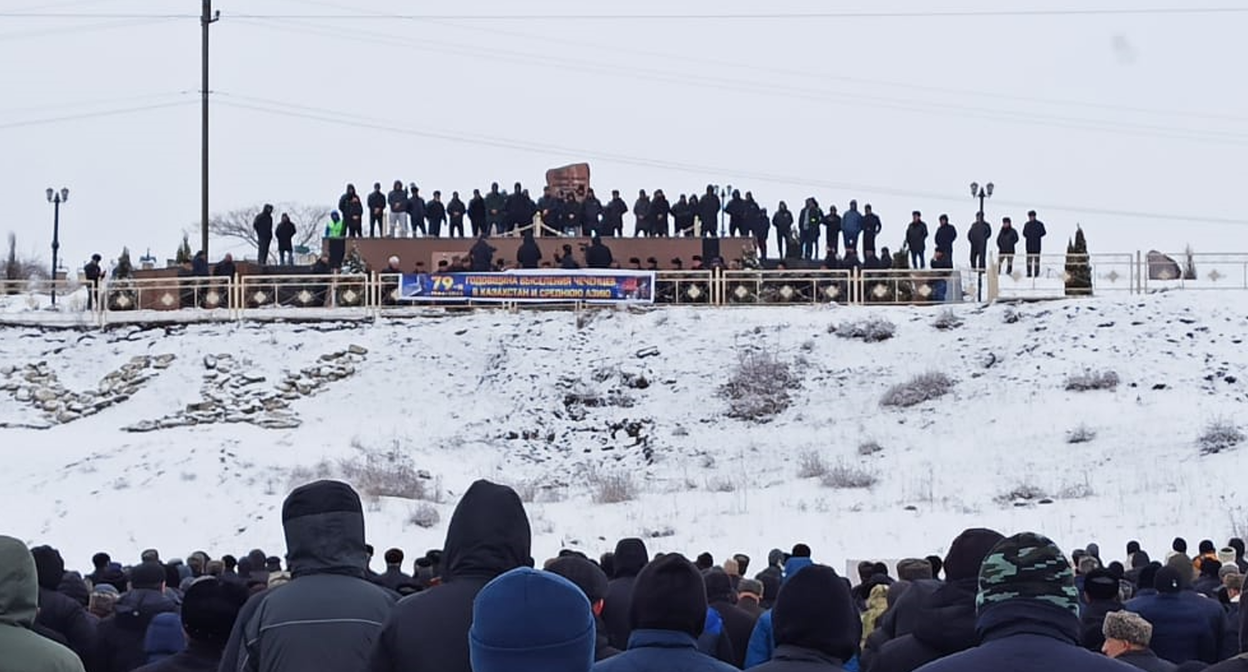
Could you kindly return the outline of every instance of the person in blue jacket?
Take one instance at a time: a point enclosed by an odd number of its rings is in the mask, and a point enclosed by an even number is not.
[[[1129,600],[1123,607],[1129,611],[1137,613],[1153,625],[1151,647],[1158,656],[1177,664],[1197,660],[1211,664],[1238,654],[1238,638],[1232,630],[1225,613],[1218,601],[1203,597],[1191,589],[1190,570],[1186,577],[1174,567],[1166,566],[1156,571],[1153,584],[1158,593]]]
[[[863,229],[863,215],[858,211],[856,200],[851,200],[848,209],[841,218],[841,230],[846,252],[853,248],[856,252],[858,238]]]

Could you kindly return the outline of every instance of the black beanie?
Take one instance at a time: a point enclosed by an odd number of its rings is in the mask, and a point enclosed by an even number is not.
[[[1128,542],[1126,547],[1128,555],[1141,551],[1141,546],[1139,542],[1134,540]]]
[[[567,579],[580,588],[591,604],[606,598],[608,588],[608,578],[604,571],[588,559],[574,555],[568,555],[558,559],[546,569]]]
[[[1242,558],[1245,553],[1245,543],[1243,539],[1236,537],[1230,539],[1227,545],[1235,550],[1237,559]]]
[[[1198,548],[1200,554],[1208,554],[1217,552],[1215,546],[1212,540],[1205,539],[1199,542]]]
[[[695,565],[701,570],[707,570],[714,566],[714,560],[712,555],[708,552],[704,552],[698,555]]]
[[[984,528],[972,528],[964,531],[954,539],[943,563],[946,580],[950,582],[967,579],[977,578],[984,559],[996,544],[1004,539],[1003,535],[993,530]]]
[[[638,574],[633,588],[630,616],[630,625],[633,630],[650,629],[684,632],[695,638],[702,633],[707,616],[707,603],[703,579],[696,567],[683,556],[677,553],[672,553],[653,560]]]
[[[241,584],[222,582],[214,578],[205,578],[193,582],[186,592],[181,609],[181,620],[184,628],[192,639],[209,645],[217,649],[223,649],[228,640],[238,613],[249,597],[248,591]]]
[[[35,562],[39,587],[55,591],[60,584],[65,572],[63,559],[57,550],[49,546],[43,545],[30,550]]]
[[[857,645],[861,636],[861,622],[853,606],[848,585],[832,568],[822,565],[811,565],[796,574],[783,584],[772,612],[773,637],[776,645],[791,645],[815,650],[847,662],[857,651]]]
[[[1186,553],[1187,549],[1187,543],[1184,539],[1180,537],[1176,537],[1172,543],[1172,550],[1178,553]]]
[[[1140,570],[1137,577],[1137,589],[1153,588],[1156,574],[1161,567],[1160,563],[1154,563],[1143,566]]]
[[[1094,600],[1111,600],[1117,597],[1119,593],[1119,581],[1107,570],[1099,568],[1088,573],[1084,578],[1084,590],[1088,597]]]
[[[1180,575],[1178,571],[1172,567],[1165,566],[1158,569],[1155,575],[1153,583],[1153,587],[1160,593],[1172,594],[1177,593],[1181,590],[1183,583]]]
[[[703,577],[706,589],[706,594],[708,602],[732,602],[732,589],[731,580],[725,572],[717,568],[714,568],[703,573]]]

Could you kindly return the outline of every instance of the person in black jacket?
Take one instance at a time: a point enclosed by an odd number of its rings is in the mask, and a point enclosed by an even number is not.
[[[358,494],[346,483],[324,480],[297,487],[284,501],[281,514],[287,547],[287,562],[293,579],[288,584],[253,596],[239,614],[222,657],[220,669],[260,672],[300,672],[308,670],[361,670],[394,604],[396,595],[368,580],[363,512]]]
[[[582,204],[577,202],[574,194],[570,191],[563,194],[563,203],[560,214],[560,228],[566,235],[574,236],[581,232],[581,217],[583,208]]]
[[[1047,233],[1044,224],[1036,218],[1037,213],[1033,210],[1028,212],[1028,220],[1023,229],[1023,236],[1025,240],[1026,262],[1026,278],[1040,277],[1040,255],[1042,251],[1042,239]]]
[[[618,190],[612,190],[612,198],[608,203],[603,211],[602,228],[598,235],[610,237],[623,235],[623,217],[628,211],[628,206],[621,198]]]
[[[982,271],[986,266],[986,249],[992,233],[990,225],[985,221],[983,212],[977,212],[975,220],[968,230],[967,235],[971,250],[970,263],[972,269]]]
[[[939,225],[935,234],[935,250],[942,253],[945,261],[952,263],[952,252],[953,244],[957,238],[957,232],[955,227],[949,223],[948,216],[942,213],[939,218]]]
[[[770,661],[751,669],[761,672],[812,672],[816,670],[843,670],[845,665],[855,654],[861,635],[862,624],[853,606],[846,581],[831,568],[823,565],[813,565],[803,569],[788,580],[781,590],[772,613],[773,635],[776,647]]]
[[[504,213],[507,233],[513,232],[518,228],[529,225],[530,221],[526,221],[527,208],[525,202],[525,194],[521,183],[516,181],[512,192],[504,200]]]
[[[517,261],[522,269],[534,269],[539,267],[542,257],[542,253],[534,238],[532,231],[526,231],[523,237],[522,242],[517,251]]]
[[[674,224],[674,236],[690,237],[694,235],[694,230],[696,213],[693,207],[689,202],[685,194],[680,194],[677,202],[671,206],[671,212]]]
[[[600,237],[595,235],[591,240],[591,244],[586,248],[585,253],[586,264],[587,268],[604,269],[610,268],[614,260],[610,248],[603,244]]]
[[[569,243],[562,245],[562,254],[557,256],[559,267],[564,270],[576,270],[580,268],[574,256],[572,247]]]
[[[468,204],[467,211],[467,215],[470,221],[471,232],[474,237],[479,237],[484,233],[487,237],[490,233],[486,227],[486,210],[483,196],[480,194],[479,189],[473,189],[473,195]]]
[[[265,204],[260,212],[253,221],[253,229],[257,237],[258,249],[258,263],[262,266],[267,265],[269,253],[269,248],[273,238],[273,222],[272,218],[273,206],[269,204]]]
[[[1004,269],[1005,274],[1013,275],[1013,261],[1019,237],[1017,230],[1012,227],[1011,218],[1005,217],[1002,221],[1002,225],[997,237],[997,243],[999,255],[998,274]]]
[[[405,596],[417,592],[419,589],[413,577],[401,571],[404,558],[403,550],[396,548],[391,548],[385,552],[384,557],[386,565],[386,570],[376,578],[375,582],[399,594]]]
[[[595,663],[619,654],[620,650],[610,646],[601,614],[604,605],[608,587],[608,578],[603,569],[589,560],[577,555],[567,555],[548,565],[546,569],[567,579],[577,586],[585,595],[589,602],[595,618]]]
[[[876,238],[882,230],[882,224],[878,216],[874,214],[871,204],[865,204],[862,219],[862,227],[864,258],[867,252],[876,253]]]
[[[344,219],[348,237],[362,237],[362,221],[364,206],[353,184],[348,184],[345,192],[340,198],[338,208]]]
[[[745,199],[741,197],[739,190],[734,190],[729,201],[725,207],[725,211],[728,216],[728,232],[730,236],[753,236],[749,229],[748,215],[749,207]]]
[[[290,220],[290,215],[282,212],[282,221],[277,224],[277,262],[283,266],[295,264],[295,223]],[[269,246],[265,246],[266,254]]]
[[[826,215],[822,217],[822,222],[827,232],[827,240],[826,249],[829,254],[834,258],[838,255],[839,247],[842,236],[842,218],[838,213],[837,206],[831,204]],[[816,226],[815,237],[816,245],[818,241],[818,231]]]
[[[461,201],[457,191],[453,191],[452,196],[446,207],[446,213],[449,221],[448,230],[448,236],[463,238],[465,234],[464,230],[463,221],[466,210],[464,203]]]
[[[457,506],[449,524],[445,543],[441,585],[403,599],[393,611],[374,646],[365,672],[411,672],[427,670],[441,672],[470,672],[468,633],[471,625],[474,599],[484,586],[497,576],[521,566],[532,566],[530,528],[526,513],[518,495],[509,487],[479,480],[470,486]]]
[[[651,203],[649,212],[650,232],[650,236],[665,237],[669,237],[669,218],[671,211],[671,207],[662,190],[660,189],[655,191],[653,200]]]
[[[441,200],[441,192],[436,190],[433,193],[433,198],[426,205],[426,211],[425,215],[429,226],[429,232],[430,236],[436,238],[440,237],[441,228],[446,219],[446,209]]]
[[[64,562],[58,550],[47,546],[38,546],[30,550],[35,562],[38,585],[38,611],[35,624],[60,634],[72,650],[84,661],[88,660],[95,644],[95,628],[83,605],[57,590],[65,574]]]
[[[385,236],[385,215],[387,204],[387,200],[386,196],[382,191],[381,183],[378,182],[374,184],[374,190],[369,195],[367,201],[367,206],[369,211],[370,225],[370,238],[380,235]]]
[[[776,232],[777,244],[777,256],[784,258],[789,256],[787,251],[790,244],[790,237],[792,233],[794,220],[791,212],[784,201],[780,201],[777,210],[773,216],[771,223]]]
[[[1084,604],[1080,618],[1081,624],[1081,644],[1091,651],[1100,652],[1105,640],[1102,628],[1107,613],[1122,610],[1122,604],[1119,600],[1119,581],[1107,570],[1098,568],[1083,576]]]
[[[580,219],[582,236],[591,237],[597,235],[602,223],[603,206],[596,196],[592,187],[588,191],[585,198],[581,205],[582,209]]]
[[[705,195],[699,199],[697,211],[698,217],[701,223],[701,236],[706,237],[718,237],[720,226],[721,201],[713,185],[708,185]]]
[[[630,621],[633,588],[638,574],[649,561],[648,551],[643,540],[636,538],[626,538],[618,541],[614,553],[615,573],[610,582],[602,616],[606,625],[610,644],[615,648],[622,650],[626,649],[632,628]]]
[[[185,650],[161,661],[138,668],[137,672],[216,672],[239,612],[250,596],[242,586],[208,577],[196,581],[188,588],[183,601],[180,620],[187,639]]]
[[[469,252],[471,270],[474,272],[489,272],[492,270],[493,256],[496,250],[488,241],[483,231]]]
[[[97,628],[94,653],[87,664],[87,672],[129,672],[147,663],[144,647],[145,638],[148,626],[157,614],[178,611],[178,605],[165,593],[166,568],[157,561],[146,561],[130,569],[130,589],[116,602],[114,615],[101,621]]]
[[[650,216],[650,210],[651,202],[644,189],[639,191],[639,195],[633,206],[633,212],[635,219],[635,224],[634,237],[648,237],[652,235],[652,230]]]
[[[410,191],[408,198],[408,213],[410,218],[411,228],[411,236],[415,238],[418,228],[422,236],[427,236],[426,219],[427,211],[424,199],[420,196],[419,189],[415,184],[409,185]]]
[[[88,282],[87,291],[87,310],[92,310],[99,291],[100,281],[103,276],[103,271],[100,266],[101,256],[97,253],[92,255],[91,260],[84,267],[84,275]]]
[[[739,668],[744,669],[746,654],[750,637],[754,628],[757,618],[736,606],[735,601],[736,595],[732,588],[730,577],[717,567],[703,573],[708,605],[719,614],[732,647],[734,658],[733,663]]]

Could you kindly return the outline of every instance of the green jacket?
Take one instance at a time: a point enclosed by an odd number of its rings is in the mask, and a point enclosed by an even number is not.
[[[22,542],[7,536],[0,536],[0,653],[0,672],[83,672],[84,668],[78,657],[71,650],[32,631],[37,609],[38,591],[36,568],[32,555]]]

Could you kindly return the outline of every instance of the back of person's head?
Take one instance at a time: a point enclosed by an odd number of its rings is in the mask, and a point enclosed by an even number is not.
[[[129,581],[131,589],[139,589],[156,590],[160,589],[167,579],[165,566],[156,561],[146,561],[138,564],[130,569]]]
[[[1039,534],[1027,532],[1006,538],[994,546],[984,560],[980,570],[977,609],[981,617],[994,607],[1011,602],[1025,602],[1053,607],[1068,612],[1077,618],[1080,612],[1078,595],[1071,566],[1062,552],[1050,539]]]
[[[1113,576],[1108,570],[1098,568],[1086,574],[1084,578],[1084,591],[1091,600],[1113,600],[1118,598],[1120,588],[1118,579]]]
[[[772,612],[773,635],[776,645],[790,645],[814,650],[847,662],[855,654],[861,634],[861,623],[854,608],[847,583],[833,570],[825,565],[812,565],[797,574],[781,588]]]
[[[95,569],[100,570],[106,569],[111,561],[110,554],[103,552],[98,552],[92,556],[92,563]]]
[[[747,573],[751,560],[748,555],[741,553],[736,553],[731,558],[737,563],[738,573],[743,576]]]
[[[1159,593],[1166,594],[1174,594],[1180,592],[1186,585],[1183,580],[1183,574],[1174,567],[1167,565],[1157,570],[1153,580],[1153,586]]]
[[[404,554],[402,550],[397,548],[391,548],[386,551],[384,555],[384,560],[387,565],[401,565],[404,560]]]
[[[55,591],[60,584],[65,573],[64,561],[58,550],[46,545],[42,545],[29,549],[36,566],[38,584],[40,588]]]
[[[1211,554],[1215,553],[1216,548],[1212,540],[1204,539],[1199,542],[1198,551],[1200,555]]]
[[[473,620],[469,633],[470,662],[473,672],[587,672],[593,666],[596,640],[596,627],[589,601],[578,587],[558,574],[521,567],[502,574],[491,581],[477,594],[473,606]]]
[[[557,559],[549,565],[548,570],[569,580],[583,592],[590,603],[594,604],[606,598],[608,587],[608,579],[606,573],[598,566],[586,558],[574,555],[567,555]]]
[[[940,557],[936,555],[930,555],[925,558],[929,563],[932,569],[932,574],[933,578],[940,578],[941,573],[944,568],[944,560]]]
[[[1238,537],[1229,539],[1227,545],[1235,550],[1237,559],[1241,557],[1245,554],[1245,543],[1243,539]]]
[[[713,568],[702,573],[708,602],[732,602],[734,597],[730,576],[725,572],[717,568]]]
[[[751,596],[756,600],[761,600],[765,594],[764,584],[760,581],[755,579],[750,579],[742,578],[738,585],[737,592],[739,597]]]
[[[1140,541],[1132,540],[1127,543],[1126,550],[1127,554],[1130,555],[1134,553],[1139,552],[1141,549]]]
[[[186,592],[182,603],[181,616],[182,626],[192,640],[222,650],[227,642],[239,612],[249,597],[247,590],[238,584],[220,581],[209,576],[195,581]]]
[[[636,576],[650,559],[645,542],[639,538],[624,538],[617,542],[614,553],[614,572],[610,575],[614,578]]]
[[[232,555],[227,554],[222,556],[221,560],[226,570],[234,570],[238,565],[238,559]]]
[[[599,566],[605,575],[609,578],[615,575],[615,555],[613,551],[606,551],[600,557],[599,562]]]
[[[803,557],[808,558],[812,557],[812,552],[810,547],[802,542],[794,545],[790,555],[793,557]]]
[[[319,480],[296,488],[284,499],[281,515],[287,550],[287,565],[293,576],[324,571],[364,574],[367,563],[365,548],[363,511],[359,496],[351,486],[338,480]],[[256,550],[248,554],[252,571],[263,570],[267,559],[262,551]],[[326,541],[332,537],[332,547]]]
[[[147,657],[148,662],[155,662],[172,656],[184,650],[187,645],[179,615],[175,612],[162,612],[152,617],[144,633],[143,650]]]
[[[1186,553],[1188,548],[1186,540],[1181,537],[1176,537],[1172,542],[1172,550],[1177,553]]]
[[[963,531],[952,542],[943,563],[943,567],[946,578],[949,582],[976,578],[979,574],[981,565],[992,548],[1004,538],[999,532],[985,528],[972,528]]]
[[[1195,578],[1195,569],[1191,559],[1186,554],[1178,553],[1170,557],[1164,566],[1174,569],[1180,580],[1182,587],[1186,588],[1190,586]]]
[[[696,638],[702,633],[707,615],[707,603],[703,578],[697,568],[683,556],[672,552],[650,562],[638,575],[632,593],[630,624],[633,630],[645,629],[664,630],[682,632]]]
[[[1137,569],[1142,568],[1150,564],[1151,560],[1147,552],[1143,550],[1138,550],[1131,555],[1131,563],[1132,569]]]
[[[733,558],[728,558],[723,563],[723,572],[731,576],[740,576],[740,569],[737,561]]]
[[[1090,555],[1085,555],[1078,561],[1078,575],[1086,575],[1101,567],[1099,560],[1095,557]]]
[[[1137,576],[1136,585],[1137,589],[1143,589],[1154,588],[1155,577],[1157,573],[1162,566],[1160,563],[1153,562],[1141,568]]]
[[[708,570],[714,566],[714,560],[712,555],[708,552],[703,552],[698,555],[695,565],[700,571],[704,571]]]
[[[1219,572],[1223,566],[1221,562],[1213,558],[1205,558],[1200,567],[1200,575],[1203,577],[1215,578],[1219,576]]]
[[[1137,613],[1123,610],[1107,613],[1102,624],[1102,634],[1108,639],[1115,639],[1146,648],[1150,645],[1153,632],[1153,627],[1150,622]]]
[[[109,583],[100,583],[93,586],[92,591],[89,597],[88,610],[93,614],[100,618],[105,618],[113,613],[115,605],[119,598],[119,592],[117,588]]]
[[[927,559],[907,558],[898,562],[897,569],[899,579],[906,581],[914,581],[934,578],[933,571],[930,563]]]

